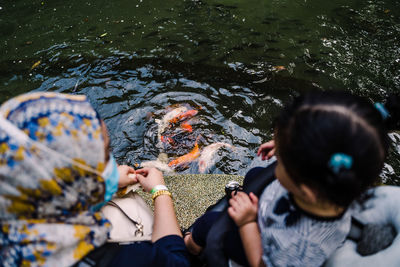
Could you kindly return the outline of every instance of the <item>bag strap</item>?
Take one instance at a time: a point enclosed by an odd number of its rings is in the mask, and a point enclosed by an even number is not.
[[[126,213],[120,206],[113,201],[112,200],[108,202],[107,205],[110,205],[119,209],[123,215],[125,215],[127,219],[128,219],[134,224],[137,229],[135,232],[135,236],[139,236],[138,235],[142,236],[144,235],[143,228],[143,224],[140,223],[134,220],[127,214]]]
[[[224,252],[224,241],[226,234],[236,226],[232,219],[228,216],[227,209],[228,205],[226,205],[220,218],[214,223],[209,232],[207,236],[207,240],[206,245],[204,249],[204,254],[207,260],[209,266],[215,266],[228,267],[228,260]],[[254,177],[250,179],[245,178],[243,186],[243,191],[247,193],[252,192],[259,197],[267,186],[276,179],[274,174],[277,163],[274,162],[269,165],[257,173],[257,177]]]

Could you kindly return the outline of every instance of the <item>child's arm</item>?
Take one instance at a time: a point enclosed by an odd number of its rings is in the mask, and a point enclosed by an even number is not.
[[[275,141],[273,140],[270,141],[265,143],[260,146],[257,152],[257,156],[261,156],[261,159],[264,160],[268,160],[274,156],[275,152]]]
[[[258,266],[256,267],[266,266],[262,260],[262,249],[260,232],[258,228],[257,222],[254,221],[246,224],[240,227],[239,231],[248,261],[251,266]]]
[[[256,267],[265,266],[262,260],[262,248],[260,231],[259,231],[257,223],[258,198],[251,192],[249,196],[243,192],[239,192],[235,195],[233,195],[229,202],[231,206],[227,209],[230,216],[234,221],[238,227],[247,259],[250,265]]]

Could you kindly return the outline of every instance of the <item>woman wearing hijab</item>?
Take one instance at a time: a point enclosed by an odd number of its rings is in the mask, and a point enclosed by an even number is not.
[[[85,96],[77,96],[54,93],[30,93],[13,98],[0,106],[0,266],[70,266],[80,261],[88,254],[106,243],[111,225],[98,210],[119,188],[139,181],[146,191],[150,191],[155,185],[164,185],[162,174],[155,169],[143,169],[136,172],[136,179],[129,178],[129,174],[136,171],[130,167],[117,165],[108,148],[109,141],[106,129],[98,114],[87,101]],[[143,242],[126,246],[115,255],[112,265],[149,266],[155,264],[159,266],[187,266],[186,251],[176,219],[170,194],[161,194],[155,199],[154,224],[152,242]]]

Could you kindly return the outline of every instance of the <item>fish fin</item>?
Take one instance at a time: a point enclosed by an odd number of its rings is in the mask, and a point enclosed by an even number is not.
[[[165,153],[161,153],[157,156],[159,157],[157,158],[160,162],[165,163],[168,161],[168,155]]]
[[[202,160],[198,162],[199,167],[199,171],[200,173],[204,173],[206,171],[207,167],[207,165],[205,161]]]
[[[185,170],[189,168],[190,162],[187,162],[179,164],[174,168],[178,171],[182,171]]]
[[[188,132],[192,132],[193,130],[191,125],[187,122],[183,122],[181,123],[181,127],[184,131]]]

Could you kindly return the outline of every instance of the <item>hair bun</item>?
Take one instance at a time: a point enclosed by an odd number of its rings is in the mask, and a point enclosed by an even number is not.
[[[346,207],[350,205],[354,199],[358,199],[362,192],[363,187],[362,186],[362,182],[357,178],[357,174],[351,169],[346,169],[342,168],[338,173],[334,173],[327,176],[326,185],[330,188],[326,192],[329,199],[334,203],[342,207]]]

